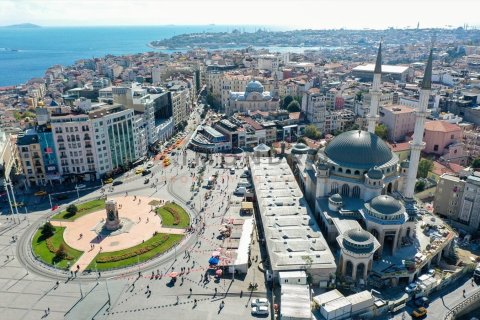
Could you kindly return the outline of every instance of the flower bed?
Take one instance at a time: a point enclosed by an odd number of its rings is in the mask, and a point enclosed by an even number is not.
[[[153,242],[148,245],[140,247],[134,250],[120,254],[116,255],[113,253],[109,255],[101,257],[95,260],[99,263],[114,262],[123,260],[143,254],[154,249],[158,247],[168,240],[169,236],[170,235],[164,234]]]

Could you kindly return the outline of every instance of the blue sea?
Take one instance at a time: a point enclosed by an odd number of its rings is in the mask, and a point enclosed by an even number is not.
[[[78,59],[99,57],[109,54],[118,55],[145,52],[154,50],[146,45],[153,40],[159,40],[185,33],[210,32],[229,32],[236,28],[248,32],[253,32],[261,26],[228,26],[206,25],[204,26],[156,26],[94,27],[52,27],[30,28],[0,28],[0,86],[9,86],[24,83],[31,78],[43,76],[46,69],[54,64],[71,65]],[[288,48],[282,48],[284,52]]]

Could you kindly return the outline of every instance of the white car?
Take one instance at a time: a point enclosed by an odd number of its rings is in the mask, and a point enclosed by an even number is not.
[[[149,169],[153,167],[154,166],[153,162],[149,162],[146,167],[148,168],[146,169]]]
[[[268,315],[269,313],[269,307],[267,306],[254,306],[256,307],[252,307],[251,313],[254,315]]]
[[[415,283],[410,283],[405,289],[406,292],[408,293],[412,293],[416,291],[418,287],[419,286]]]
[[[260,306],[268,306],[269,304],[269,303],[268,299],[264,298],[257,298],[251,301],[251,307]]]
[[[232,167],[230,169],[230,174],[235,174],[235,169],[236,168]]]
[[[78,186],[77,184],[75,188],[78,189],[82,189],[86,188],[86,185],[82,184],[79,184]]]

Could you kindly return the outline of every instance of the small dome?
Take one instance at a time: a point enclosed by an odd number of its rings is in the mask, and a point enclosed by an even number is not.
[[[392,197],[388,195],[381,195],[372,199],[369,205],[371,209],[375,210],[379,213],[386,215],[395,214],[402,210],[402,205],[399,201]]]
[[[254,80],[251,80],[247,85],[245,91],[246,94],[253,92],[263,93],[264,89],[263,85],[258,81]]]
[[[362,229],[352,229],[348,231],[347,232],[346,234],[349,239],[359,243],[363,243],[366,242],[371,239],[371,234],[368,232]]]
[[[371,253],[374,249],[374,245],[373,236],[368,232],[362,229],[351,229],[346,232],[343,239],[342,243],[344,248],[345,249],[354,253],[360,254],[364,254]]]
[[[368,171],[367,176],[371,179],[379,180],[383,178],[383,172],[376,167],[375,167],[373,168],[372,168]]]
[[[343,200],[342,196],[341,195],[337,193],[338,194],[335,194],[329,197],[329,201],[330,200],[334,202],[342,202]]]
[[[305,154],[311,149],[308,146],[303,143],[296,143],[292,148],[291,153],[296,154]]]
[[[400,168],[408,169],[409,167],[409,160],[406,160],[402,161],[400,165],[402,167]]]
[[[328,165],[324,162],[323,161],[319,161],[317,165],[318,169],[323,170],[327,170],[329,169]]]

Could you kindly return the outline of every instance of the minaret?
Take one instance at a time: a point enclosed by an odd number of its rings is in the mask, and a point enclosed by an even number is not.
[[[381,41],[378,50],[374,72],[372,87],[370,91],[371,99],[369,114],[367,115],[368,127],[368,132],[375,133],[375,129],[377,121],[379,117],[377,113],[378,113],[378,107],[381,93],[380,89],[381,79],[381,72],[382,74],[381,67]]]
[[[273,98],[275,99],[279,99],[279,93],[278,78],[277,71],[274,71],[274,83]]]
[[[417,173],[421,150],[425,148],[425,143],[423,142],[424,128],[426,118],[428,114],[427,110],[429,97],[431,89],[432,65],[433,49],[431,49],[423,79],[420,92],[419,105],[416,111],[416,120],[413,139],[410,143],[411,152],[408,173],[404,193],[404,197],[408,200],[413,199]]]

